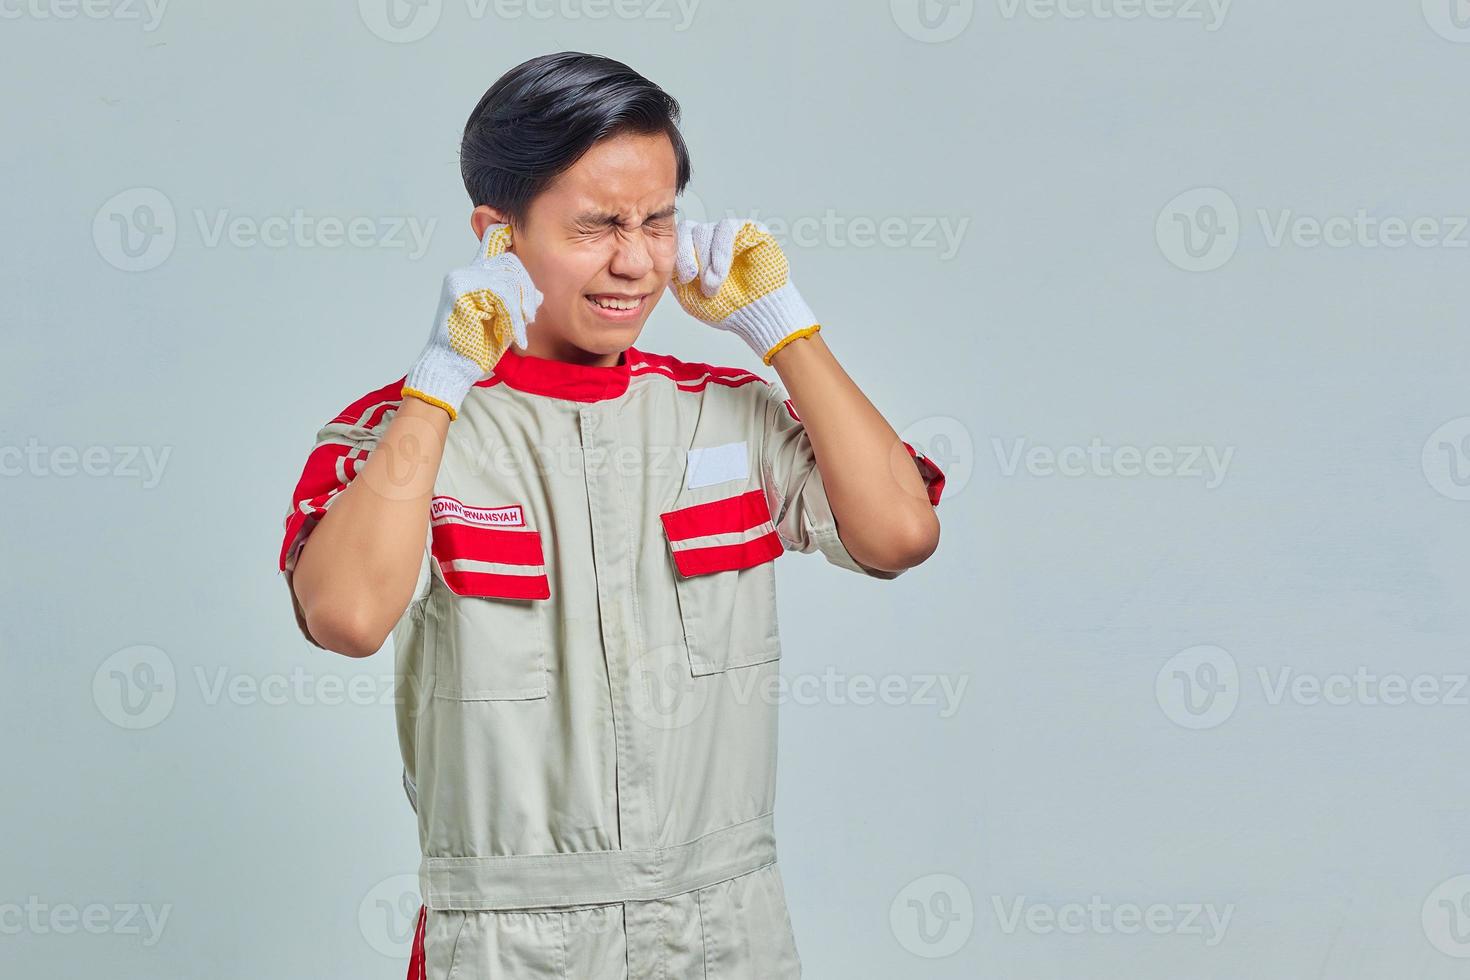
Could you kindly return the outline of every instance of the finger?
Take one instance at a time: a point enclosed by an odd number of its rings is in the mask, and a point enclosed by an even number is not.
[[[708,251],[708,265],[701,277],[701,288],[705,296],[712,297],[717,294],[728,275],[733,261],[733,248],[736,235],[745,222],[739,219],[727,218],[713,225]]]
[[[774,238],[765,223],[755,220],[749,220],[739,223],[734,234],[735,242],[731,249],[732,255],[732,263],[743,254],[769,242],[774,242]]]
[[[676,259],[673,284],[682,285],[694,279],[699,270],[699,262],[695,241],[695,233],[698,223],[687,220],[680,220],[677,225]]]
[[[506,300],[508,306],[512,300],[523,296],[529,299],[536,287],[528,269],[515,253],[503,253],[487,260],[476,268],[476,272],[484,286],[495,290]]]
[[[534,296],[528,298],[525,291],[524,287],[518,287],[519,300],[511,317],[511,330],[515,345],[521,348],[528,346],[527,337],[527,325],[530,319],[534,317],[534,312],[528,312],[528,306],[534,304]]]
[[[523,264],[513,256],[506,256],[506,262],[513,261],[515,278],[519,288],[525,317],[528,322],[534,320],[537,310],[544,299],[544,295],[536,286],[534,281]]]
[[[475,258],[472,264],[483,264],[500,255],[507,253],[512,238],[510,225],[506,223],[492,223],[487,226],[478,243]]]
[[[539,308],[544,299],[543,294],[532,285],[527,285],[522,292],[522,301],[520,307],[520,313],[513,323],[517,344],[523,348],[527,346],[527,331],[530,324],[534,322]]]
[[[525,315],[521,338],[521,346],[526,346],[526,329],[535,321],[540,308],[545,299],[544,295],[527,276],[527,283],[529,288],[530,302]]]
[[[746,226],[753,229],[759,235],[751,235],[745,249],[749,249],[768,242],[774,243],[774,237],[765,224],[759,221],[748,221]]]

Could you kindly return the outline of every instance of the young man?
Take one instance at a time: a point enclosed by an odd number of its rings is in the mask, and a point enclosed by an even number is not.
[[[409,978],[692,978],[780,980],[801,975],[773,844],[777,705],[769,694],[780,663],[773,565],[785,551],[820,551],[834,565],[889,580],[936,550],[942,473],[901,439],[834,360],[767,229],[755,222],[679,223],[674,201],[691,176],[675,100],[621,63],[573,52],[535,58],[504,75],[476,106],[463,135],[462,164],[478,246],[473,264],[449,274],[426,348],[405,376],[356,401],[320,430],[293,498],[280,560],[302,632],[317,646],[354,657],[375,653],[392,630],[401,697],[397,712],[406,790],[419,818],[422,901]],[[749,370],[683,361],[632,346],[666,288],[694,319],[739,336],[779,374],[790,398]]]

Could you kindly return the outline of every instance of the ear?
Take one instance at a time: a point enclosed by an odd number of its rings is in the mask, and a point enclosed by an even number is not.
[[[485,205],[479,205],[473,209],[470,219],[471,227],[477,241],[482,239],[486,229],[493,224],[506,223],[507,219],[501,210]],[[514,251],[514,241],[512,236],[512,242],[508,247],[508,251]]]

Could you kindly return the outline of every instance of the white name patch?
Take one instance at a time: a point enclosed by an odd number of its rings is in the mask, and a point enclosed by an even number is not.
[[[431,501],[431,518],[454,517],[471,524],[483,526],[525,526],[525,521],[521,504],[490,508],[469,506],[450,496],[434,496]]]
[[[689,449],[685,483],[685,489],[693,489],[739,479],[744,480],[749,478],[749,450],[746,440],[715,446]]]

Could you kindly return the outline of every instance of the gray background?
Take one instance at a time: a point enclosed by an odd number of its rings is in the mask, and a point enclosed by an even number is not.
[[[939,553],[895,582],[869,581],[808,556],[782,565],[785,673],[822,689],[784,705],[778,817],[780,852],[807,977],[1450,978],[1470,972],[1470,777],[1464,764],[1470,406],[1467,310],[1470,10],[1449,1],[1237,3],[1220,12],[1194,0],[1074,0],[1064,9],[1004,0],[931,6],[928,30],[911,3],[699,3],[687,24],[671,0],[534,7],[432,0],[393,29],[383,1],[167,5],[29,0],[0,10],[5,229],[0,610],[7,790],[0,794],[0,972],[7,976],[402,977],[417,848],[386,697],[391,651],[357,663],[315,650],[297,635],[275,561],[288,498],[317,426],[359,394],[401,375],[421,347],[440,279],[471,243],[455,148],[467,113],[498,74],[536,53],[577,48],[623,59],[681,99],[695,170],[688,210],[785,220],[794,275],[839,359],[895,426],[937,455],[949,475]],[[689,320],[667,298],[638,346],[763,371],[743,344]],[[1322,245],[1302,223],[1363,216],[1420,224],[1420,242],[1393,247],[1384,227]],[[1120,476],[1110,453],[1060,472],[1030,450],[1075,455],[1093,442],[1154,454],[1152,472]],[[356,245],[323,230],[270,244],[247,233],[296,213],[368,228]],[[389,232],[399,218],[433,226],[423,254]],[[1217,480],[1189,460],[1208,451],[1229,462]],[[926,685],[966,685],[952,711]],[[963,229],[955,249],[925,227]],[[160,933],[130,906],[168,915]]]

